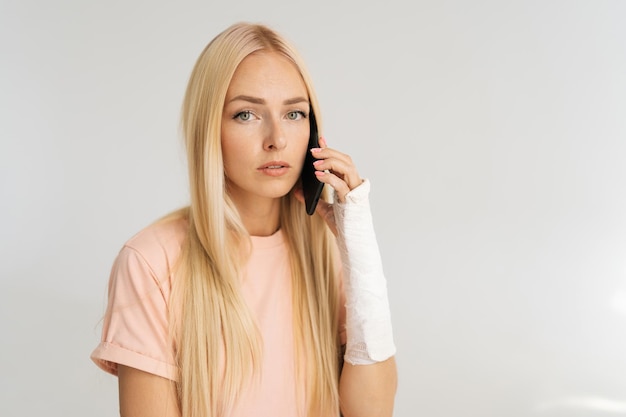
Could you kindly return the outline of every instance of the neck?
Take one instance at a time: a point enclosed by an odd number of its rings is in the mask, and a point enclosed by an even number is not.
[[[280,199],[273,199],[253,204],[239,204],[236,200],[235,202],[240,216],[245,228],[251,236],[269,236],[275,233],[280,227],[280,208],[281,204]]]

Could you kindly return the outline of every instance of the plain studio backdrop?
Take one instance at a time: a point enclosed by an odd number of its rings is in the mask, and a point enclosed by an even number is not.
[[[188,201],[185,159],[178,129],[181,100],[193,64],[208,41],[231,23],[243,20],[269,24],[295,42],[307,62],[320,98],[325,135],[330,145],[352,155],[362,175],[371,180],[374,219],[387,277],[398,352],[399,384],[395,417],[626,416],[626,1],[330,1],[326,2],[238,1],[2,1],[0,8],[0,307],[2,336],[0,362],[0,416],[117,416],[117,380],[93,366],[88,356],[99,340],[110,266],[122,244],[142,227]]]

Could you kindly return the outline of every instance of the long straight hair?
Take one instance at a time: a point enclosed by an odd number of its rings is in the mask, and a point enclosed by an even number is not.
[[[235,70],[245,57],[257,51],[270,51],[279,53],[291,60],[299,71],[307,88],[311,107],[320,122],[320,113],[310,77],[299,54],[287,41],[274,31],[262,25],[239,23],[228,28],[211,41],[200,55],[192,71],[184,99],[181,123],[187,151],[190,186],[190,206],[172,215],[188,219],[188,233],[175,273],[171,298],[170,325],[179,373],[177,391],[182,417],[222,417],[235,404],[238,392],[259,373],[262,353],[262,341],[254,319],[240,291],[240,270],[246,259],[249,236],[227,191],[221,150],[221,122],[226,93]],[[334,237],[319,215],[308,216],[292,192],[282,198],[280,223],[288,245],[293,283],[294,337],[296,377],[305,384],[301,400],[308,416],[339,416],[338,380],[340,351],[338,335],[339,286],[334,255]],[[329,199],[326,192],[322,198]]]

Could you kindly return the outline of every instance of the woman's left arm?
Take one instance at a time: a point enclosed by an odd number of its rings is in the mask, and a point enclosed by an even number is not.
[[[386,284],[369,206],[369,182],[360,177],[350,157],[326,146],[325,140],[320,138],[321,148],[313,151],[313,156],[319,159],[314,163],[319,180],[333,187],[335,191],[335,200],[332,205],[322,201],[318,203],[317,211],[326,221],[337,237],[343,265],[346,302],[346,333],[347,341],[344,365],[339,386],[341,407],[344,417],[392,417],[397,381],[397,371],[394,357],[395,353]]]
[[[392,357],[384,361],[369,365],[353,365],[346,362],[341,373],[339,390],[342,413],[344,417],[392,417],[397,383],[397,374],[395,358]]]

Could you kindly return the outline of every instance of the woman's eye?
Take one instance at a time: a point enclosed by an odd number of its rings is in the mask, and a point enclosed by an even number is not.
[[[305,117],[305,116],[304,112],[300,111],[292,111],[288,113],[287,114],[287,118],[290,120],[298,120],[301,118]]]
[[[234,116],[235,119],[238,119],[242,121],[248,121],[252,119],[252,113],[249,111],[241,111]]]

